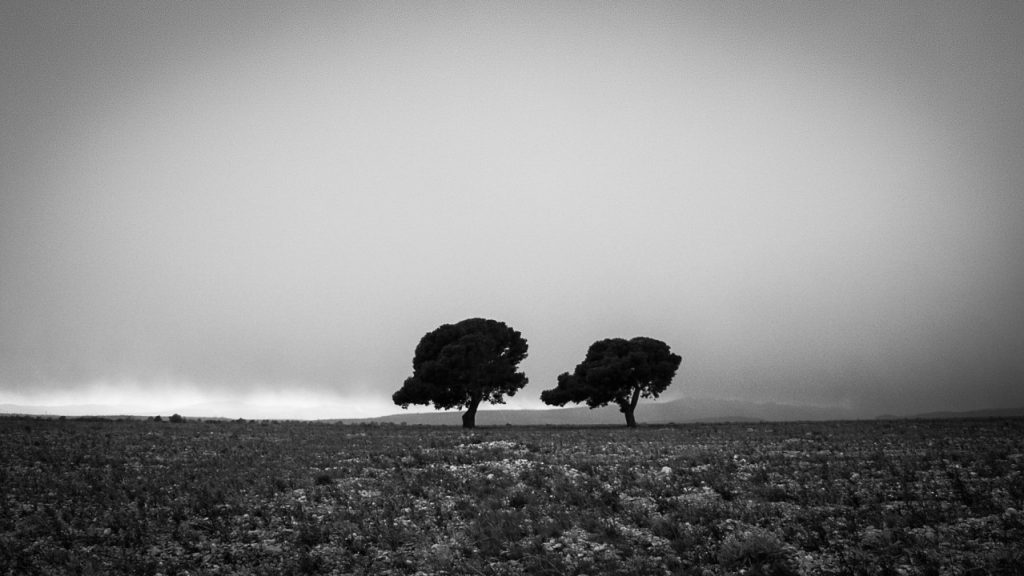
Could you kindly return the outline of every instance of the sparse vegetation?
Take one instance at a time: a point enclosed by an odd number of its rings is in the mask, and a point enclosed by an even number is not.
[[[174,427],[147,420],[107,420],[0,418],[0,574],[350,574],[806,574],[1019,574],[1024,563],[1024,476],[1024,419],[956,421],[685,425],[676,427],[641,427],[627,436],[616,428],[487,428],[474,430],[404,426],[350,426],[294,422],[184,422]]]

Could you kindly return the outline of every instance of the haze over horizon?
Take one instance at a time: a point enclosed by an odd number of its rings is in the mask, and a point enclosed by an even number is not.
[[[530,356],[521,365],[531,381],[508,405],[533,409],[560,372],[571,371],[596,339],[644,335],[663,340],[684,360],[665,398],[692,396],[843,407],[865,415],[1024,406],[1024,70],[1024,3],[577,3],[163,3],[54,1],[0,3],[0,404],[130,404],[155,408],[236,401],[291,410],[331,406],[368,416],[401,411],[389,399],[408,375],[418,339],[439,325],[477,316],[504,321],[528,339]]]

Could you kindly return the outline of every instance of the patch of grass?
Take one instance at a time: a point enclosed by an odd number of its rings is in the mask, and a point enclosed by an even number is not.
[[[651,427],[628,431],[615,428],[480,428],[468,435],[459,429],[409,426],[342,426],[308,423],[190,421],[178,427],[151,420],[107,420],[0,418],[0,484],[0,573],[164,574],[218,570],[229,574],[325,573],[640,574],[660,573],[831,574],[931,573],[938,570],[967,574],[1009,573],[1024,560],[1018,543],[1024,540],[1024,420],[727,424]]]

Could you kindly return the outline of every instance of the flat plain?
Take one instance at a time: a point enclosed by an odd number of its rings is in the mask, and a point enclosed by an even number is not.
[[[702,424],[637,428],[499,427],[468,430],[446,427],[345,425],[308,422],[168,421],[1,417],[0,422],[0,574],[367,574],[645,574],[1024,574],[1024,419]]]

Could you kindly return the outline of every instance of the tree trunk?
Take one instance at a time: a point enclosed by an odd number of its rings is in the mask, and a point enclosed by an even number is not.
[[[630,407],[623,411],[625,415],[627,427],[632,428],[638,427],[634,415],[634,410]]]
[[[480,401],[481,400],[474,400],[467,408],[466,412],[462,416],[463,428],[475,428],[475,417]]]
[[[639,386],[634,388],[631,400],[628,405],[622,406],[622,411],[625,415],[628,428],[633,428],[637,427],[637,425],[634,414],[640,395],[641,390]]]

